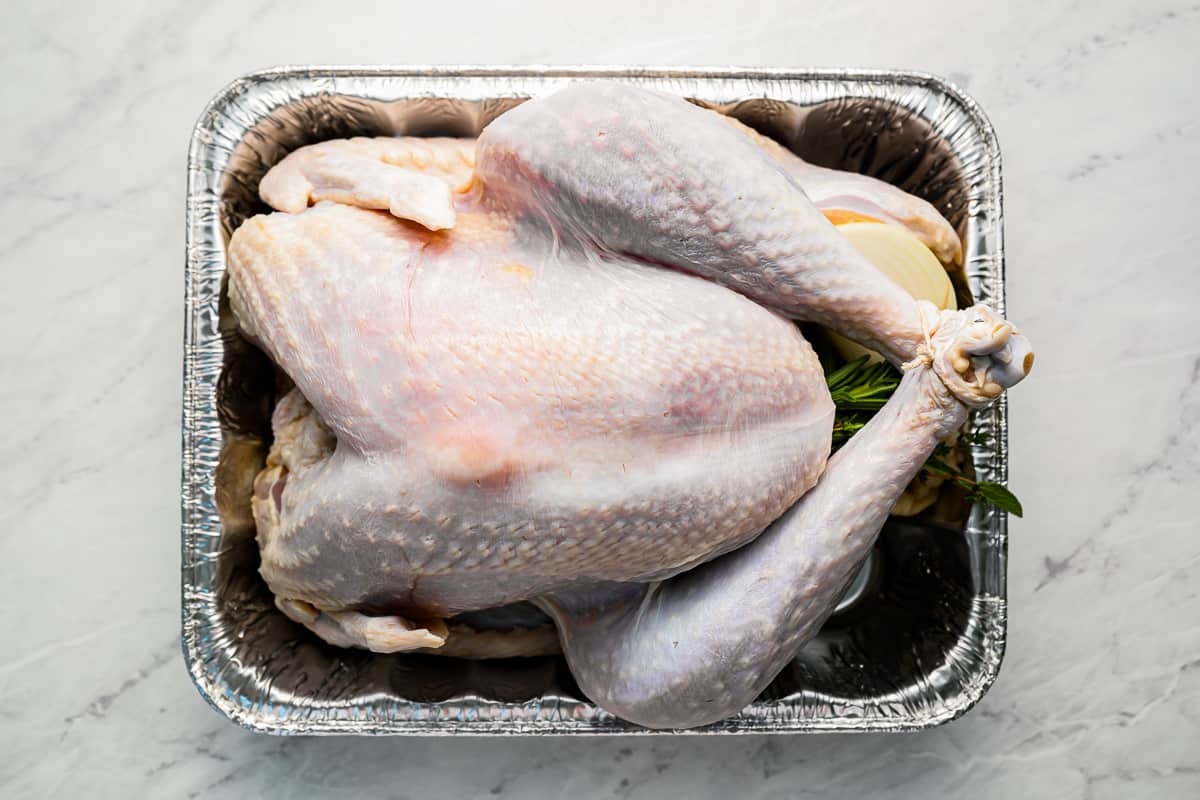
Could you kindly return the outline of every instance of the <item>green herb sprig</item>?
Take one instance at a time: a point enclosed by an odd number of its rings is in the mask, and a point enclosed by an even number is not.
[[[940,456],[948,453],[948,449],[943,443],[927,461],[923,468],[927,472],[941,475],[952,481],[966,491],[966,499],[970,502],[982,503],[1005,511],[1018,517],[1023,517],[1023,508],[1018,498],[1002,484],[988,481],[977,481],[946,462]]]
[[[857,433],[886,402],[898,387],[901,375],[895,368],[885,362],[872,362],[864,355],[837,368],[826,374],[827,384],[836,409],[833,433],[833,446],[835,450]]]
[[[852,410],[877,411],[882,407],[898,387],[902,375],[887,362],[870,362],[868,356],[864,355],[839,367],[826,375],[826,381],[837,410]]]
[[[835,417],[833,429],[833,450],[838,449],[863,427],[887,401],[899,385],[901,376],[895,368],[884,362],[872,362],[864,355],[829,371],[825,376],[835,407]],[[942,460],[949,451],[945,445],[940,445],[923,467],[924,471],[944,476],[965,490],[968,502],[985,504],[1020,517],[1024,514],[1020,501],[1002,484],[976,480]],[[986,444],[986,434],[973,433],[966,435],[966,440],[973,444]]]

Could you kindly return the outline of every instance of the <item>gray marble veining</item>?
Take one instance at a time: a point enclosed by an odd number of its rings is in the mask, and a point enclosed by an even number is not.
[[[932,3],[922,7],[844,2],[780,13],[772,2],[481,5],[449,16],[440,4],[295,6],[279,3],[17,2],[1,31],[0,258],[7,289],[0,298],[0,404],[9,422],[0,439],[0,794],[7,796],[333,796],[348,792],[395,797],[920,796],[1108,798],[1193,796],[1200,790],[1200,551],[1193,498],[1200,483],[1200,329],[1193,323],[1200,290],[1193,211],[1200,200],[1200,97],[1192,85],[1200,6],[1193,3]],[[1009,653],[997,684],[972,713],[948,727],[910,736],[633,740],[284,740],[249,735],[217,717],[197,698],[180,663],[178,640],[178,437],[184,166],[188,134],[201,107],[225,81],[257,67],[294,63],[684,63],[906,67],[949,75],[979,100],[998,130],[1004,155],[1009,310],[1039,346],[1037,371],[1010,404],[1012,485],[1026,505],[1026,518],[1011,523]]]

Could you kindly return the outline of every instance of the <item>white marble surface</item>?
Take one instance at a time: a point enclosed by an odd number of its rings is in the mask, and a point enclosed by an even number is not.
[[[0,796],[332,796],[350,792],[396,797],[781,797],[804,796],[1115,798],[1200,796],[1200,369],[1196,209],[1200,206],[1199,4],[1166,2],[872,4],[852,0],[792,7],[757,0],[588,3],[385,4],[250,2],[10,2],[0,29],[0,413],[0,568]],[[1000,680],[972,714],[946,728],[907,736],[508,740],[283,740],[250,735],[218,717],[199,699],[183,669],[178,642],[178,491],[185,153],[191,126],[207,99],[229,79],[257,67],[297,63],[611,63],[909,67],[950,75],[981,102],[999,131],[1005,157],[1010,310],[1038,347],[1038,370],[1012,397],[1012,482],[1028,512],[1011,526],[1009,649]]]

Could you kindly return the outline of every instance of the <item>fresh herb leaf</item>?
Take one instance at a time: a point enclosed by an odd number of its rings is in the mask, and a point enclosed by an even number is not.
[[[835,418],[833,429],[833,448],[834,452],[844,444],[855,434],[864,427],[869,420],[871,415],[859,413],[846,415],[838,414]]]
[[[1019,500],[1003,485],[986,481],[978,482],[941,460],[937,452],[926,461],[924,469],[929,472],[943,475],[967,491],[967,499],[973,502],[981,502],[1019,517],[1023,517],[1023,510]]]
[[[833,430],[833,450],[837,449],[863,428],[892,395],[900,383],[901,374],[887,363],[870,361],[866,355],[832,369],[825,377],[836,409]],[[1024,513],[1019,500],[1004,486],[991,482],[979,482],[944,461],[951,453],[951,447],[941,442],[923,467],[926,472],[939,474],[965,490],[968,502],[983,503],[1020,517]],[[966,444],[985,446],[991,442],[991,434],[982,431],[964,433],[960,438]]]
[[[1023,511],[1020,501],[1003,485],[991,482],[981,482],[976,485],[976,492],[983,500],[994,507],[1019,517],[1023,517]]]
[[[826,378],[831,396],[838,411],[876,411],[881,408],[899,385],[901,375],[891,365],[882,362],[872,363],[867,356],[861,356],[828,374]]]
[[[900,374],[887,363],[872,363],[866,355],[830,370],[826,377],[828,387],[836,408],[833,435],[833,443],[835,450],[865,426],[870,419],[888,400],[899,384]]]

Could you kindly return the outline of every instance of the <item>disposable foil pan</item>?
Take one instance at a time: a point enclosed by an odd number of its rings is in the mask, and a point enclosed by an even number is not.
[[[957,288],[1004,313],[1004,275],[999,151],[993,130],[975,103],[942,80],[924,74],[876,71],[578,68],[362,68],[290,67],[259,72],[237,80],[216,95],[195,126],[189,153],[182,468],[182,638],[186,664],[202,696],[221,713],[252,730],[281,734],[549,734],[650,733],[601,711],[584,699],[560,657],[472,661],[421,655],[381,655],[329,647],[276,611],[261,578],[248,508],[249,484],[270,440],[271,364],[237,333],[223,290],[227,238],[245,218],[267,210],[257,198],[257,183],[268,168],[301,144],[354,135],[475,135],[491,120],[520,101],[581,80],[622,81],[675,93],[740,118],[815,163],[872,174],[928,199],[958,227],[967,257]],[[960,500],[960,514],[947,502],[916,520],[888,522],[854,597],[756,701],[739,714],[697,732],[722,733],[915,730],[943,723],[966,712],[995,681],[1006,638],[1006,515],[980,507],[969,508]],[[1006,480],[1006,408],[1003,398],[972,423],[989,440],[971,446],[974,470],[982,480]]]

